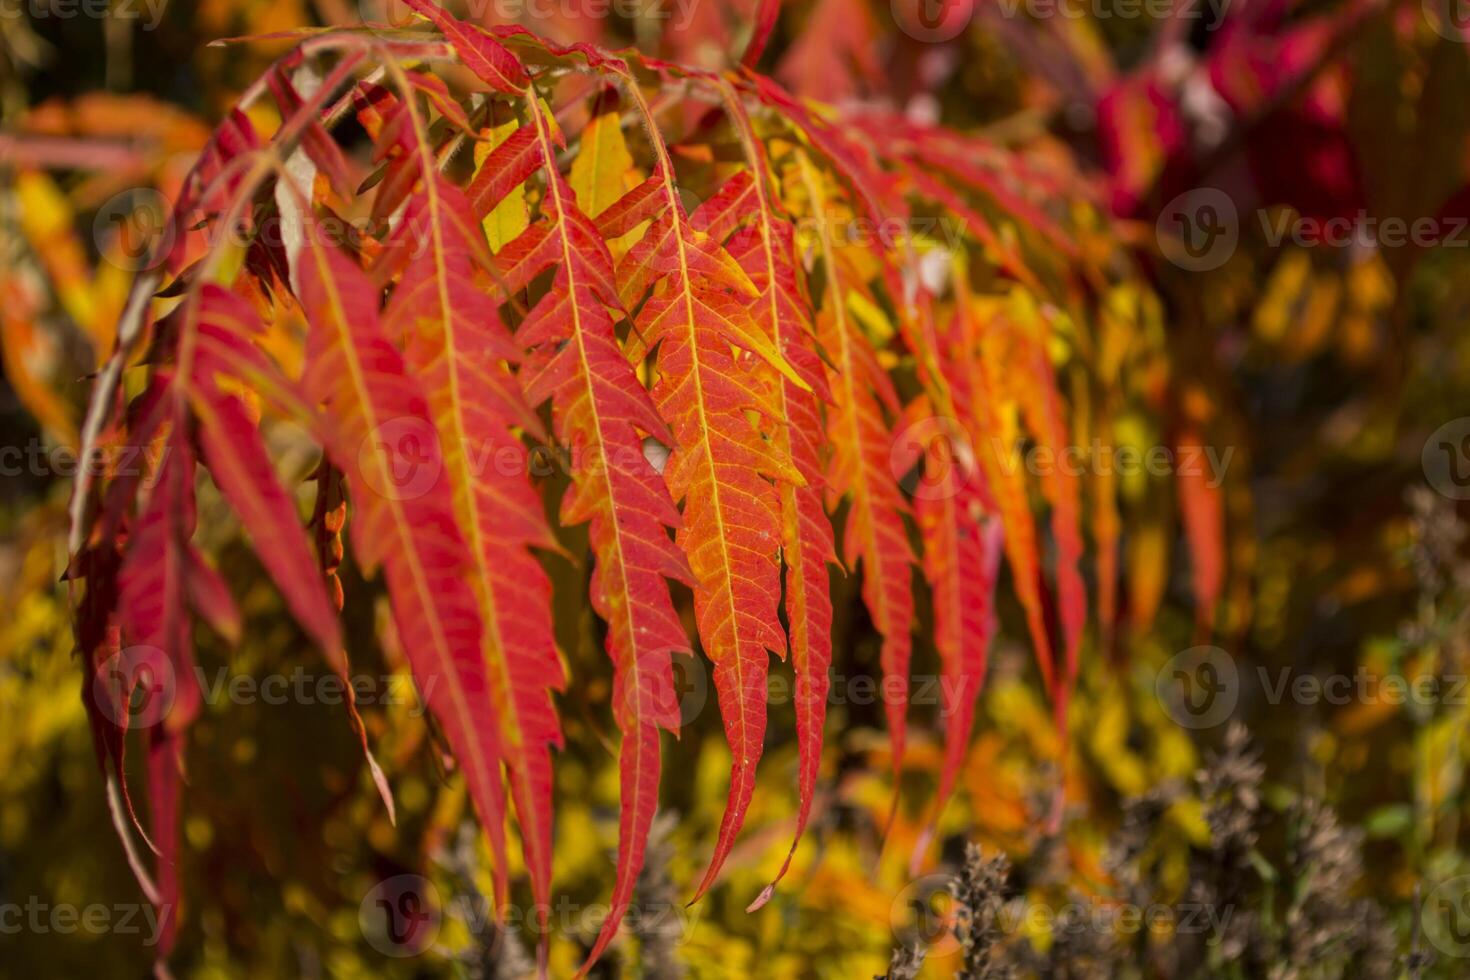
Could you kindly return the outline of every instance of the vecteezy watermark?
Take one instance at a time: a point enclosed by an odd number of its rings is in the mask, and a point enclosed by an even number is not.
[[[1240,694],[1240,678],[1233,658],[1221,648],[1203,645],[1189,648],[1173,656],[1163,665],[1155,679],[1155,692],[1168,714],[1182,727],[1198,729],[1211,728],[1224,722],[1235,710]]]
[[[143,486],[148,487],[150,476],[159,473],[169,451],[167,445],[104,445],[93,447],[85,456],[68,446],[49,444],[33,437],[23,445],[0,446],[0,477],[11,478],[25,476],[73,478],[81,474],[144,478]]]
[[[241,248],[257,243],[274,248],[289,248],[298,235],[309,235],[316,241],[356,251],[364,242],[391,239],[409,259],[422,257],[439,239],[430,212],[409,211],[390,218],[357,217],[347,218],[331,213],[306,213],[289,222],[274,212],[257,212],[236,222],[210,221],[190,231],[211,246],[228,245]],[[94,244],[104,260],[130,273],[157,267],[165,260],[182,228],[173,218],[171,202],[155,188],[143,186],[120,191],[101,205],[92,219]],[[873,219],[864,216],[833,211],[800,217],[796,224],[796,235],[811,237],[823,234],[835,242],[856,246],[901,247],[904,243],[922,240],[939,242],[951,250],[958,248],[968,232],[967,222],[950,216]],[[692,199],[685,204],[692,212],[700,202]]]
[[[157,945],[174,912],[174,907],[168,903],[157,908],[149,903],[90,903],[80,906],[69,903],[50,903],[33,894],[23,902],[0,902],[0,935],[16,935],[21,933],[71,935],[79,933],[129,935],[141,936],[143,946],[151,947]]]
[[[889,249],[902,247],[907,243],[927,240],[941,243],[951,251],[958,249],[968,229],[968,222],[949,215],[932,216],[888,217],[876,221],[864,215],[855,215],[834,210],[807,214],[797,217],[793,223],[799,241],[816,240],[824,236],[838,244],[873,247],[877,244]]]
[[[1437,705],[1462,706],[1470,702],[1470,675],[1451,673],[1408,675],[1391,671],[1377,671],[1361,665],[1352,672],[1301,672],[1290,666],[1256,665],[1253,671],[1243,674],[1232,655],[1217,646],[1196,646],[1170,657],[1155,677],[1155,693],[1167,712],[1180,726],[1197,729],[1212,728],[1231,718],[1241,698],[1247,678],[1253,683],[1252,695],[1270,707],[1284,705],[1345,707],[1362,703],[1430,709]]]
[[[1285,208],[1260,208],[1253,213],[1263,242],[1274,249],[1288,244],[1300,248],[1358,249],[1366,251],[1403,248],[1470,248],[1470,218],[1416,216],[1412,217],[1373,215],[1361,209],[1355,214],[1326,217],[1299,214]],[[1160,212],[1155,227],[1156,240],[1161,253],[1176,266],[1189,271],[1209,271],[1223,266],[1237,251],[1242,231],[1240,215],[1231,197],[1219,188],[1206,187],[1190,190],[1172,199]]]
[[[455,894],[444,900],[439,889],[426,877],[412,873],[397,875],[376,883],[361,899],[358,916],[359,927],[368,944],[387,957],[407,958],[420,955],[434,944],[446,920],[457,921],[471,937],[491,937],[502,929],[524,930],[537,937],[544,931],[561,935],[594,936],[611,910],[607,904],[574,902],[564,894],[553,903],[529,905],[510,904],[500,909],[499,920],[484,896]],[[624,921],[628,926],[669,936],[680,946],[691,937],[700,909],[679,904],[639,902],[630,908]]]
[[[551,21],[561,23],[583,19],[602,20],[614,15],[629,22],[667,21],[670,29],[683,32],[693,24],[697,6],[703,0],[462,0],[444,5],[463,19],[476,23],[518,23],[529,25]],[[402,0],[358,0],[359,17],[363,23],[401,29],[411,26],[417,19],[413,10]]]
[[[192,230],[211,247],[226,245],[242,248],[257,243],[275,248],[291,246],[297,234],[308,234],[318,242],[354,250],[366,241],[387,239],[391,234],[396,246],[412,259],[422,256],[438,241],[431,215],[410,212],[393,219],[376,219],[369,216],[347,218],[334,214],[306,213],[288,221],[275,212],[257,212],[236,222],[211,221]],[[115,194],[98,209],[93,220],[94,243],[104,260],[126,271],[135,272],[157,267],[165,261],[179,231],[169,200],[152,187],[134,187]]]
[[[877,705],[937,707],[940,718],[945,717],[963,702],[960,695],[967,683],[964,679],[932,673],[885,676],[859,672],[852,674],[830,671],[818,679],[772,672],[765,680],[765,702],[768,707],[795,705],[799,710],[821,702],[830,707],[864,707]],[[710,685],[708,661],[688,654],[674,654],[671,658],[672,690],[669,696],[676,700],[682,724],[690,725],[707,705]],[[649,690],[615,681],[615,699],[650,698]]]
[[[1329,218],[1297,215],[1287,210],[1259,210],[1257,214],[1264,240],[1273,248],[1288,242],[1300,248],[1360,248],[1369,249],[1413,247],[1424,248],[1436,247],[1463,248],[1470,247],[1470,219],[1457,217],[1438,218],[1425,216],[1410,219],[1394,216],[1375,216],[1362,209],[1354,215],[1340,215]]]
[[[1470,875],[1461,875],[1440,883],[1426,895],[1420,910],[1420,920],[1425,935],[1438,950],[1448,956],[1458,958],[1470,957]]]
[[[1237,210],[1233,201],[1224,191],[1217,188],[1206,187],[1193,189],[1175,197],[1162,209],[1156,220],[1156,239],[1162,253],[1170,262],[1188,271],[1209,271],[1223,266],[1234,253],[1238,244],[1240,230]]]
[[[1339,707],[1354,704],[1414,705],[1421,707],[1440,705],[1463,705],[1470,701],[1470,677],[1459,674],[1422,674],[1411,677],[1397,673],[1379,673],[1360,666],[1352,674],[1334,673],[1324,675],[1298,673],[1287,667],[1270,668],[1258,665],[1257,673],[1267,704],[1276,705],[1288,702],[1300,705],[1326,704]]]
[[[1445,497],[1458,500],[1470,499],[1470,417],[1460,417],[1445,423],[1435,430],[1425,442],[1421,454],[1421,463],[1427,480],[1434,489]]]
[[[767,704],[805,706],[822,699],[830,706],[868,706],[879,704],[901,706],[940,706],[942,716],[951,706],[958,703],[958,695],[967,682],[961,678],[922,673],[879,677],[871,674],[830,673],[825,694],[801,678],[794,679],[778,674],[769,675],[767,682]]]
[[[1231,6],[1231,0],[997,0],[997,9],[1006,19],[1021,16],[1037,19],[1063,18],[1068,19],[1088,18],[1096,21],[1146,19],[1157,22],[1176,17],[1188,21],[1203,20],[1206,30],[1215,30],[1221,26]]]
[[[1207,30],[1215,30],[1222,24],[1232,0],[997,0],[993,11],[1005,19],[1026,18],[1036,20],[1087,18],[1100,21],[1113,19],[1162,21],[1166,19],[1204,20]],[[960,35],[972,22],[977,6],[976,0],[890,0],[890,10],[895,22],[904,33],[916,40],[928,43],[944,43]]]
[[[166,259],[179,232],[169,200],[151,187],[134,187],[116,194],[101,205],[93,219],[94,243],[103,259],[129,273],[159,267]],[[301,214],[299,222],[310,227],[310,234],[316,240],[339,247],[356,248],[365,240],[385,238],[392,231],[411,257],[420,257],[435,240],[429,217],[413,214],[406,216],[396,224],[368,217],[349,219],[333,214]],[[211,221],[197,228],[197,233],[212,247],[225,244],[243,248],[255,242],[276,248],[288,246],[297,226],[282,219],[277,213],[256,214],[237,222]]]
[[[109,18],[118,20],[141,21],[143,31],[153,31],[160,23],[168,0],[0,0],[0,20],[14,20],[26,15],[35,21],[50,19],[66,20],[81,18],[100,20]]]
[[[1126,902],[1070,902],[1053,905],[1019,897],[1000,904],[994,925],[1005,936],[1048,934],[1052,936],[1088,934],[1130,936],[1145,930],[1160,934],[1222,934],[1233,916],[1233,907],[1194,902],[1137,904]],[[959,952],[962,947],[954,930],[958,909],[949,888],[954,876],[936,872],[914,880],[899,893],[890,908],[890,923],[896,946],[918,945],[926,949],[926,960],[942,960]]]
[[[421,716],[438,679],[433,677],[426,678],[422,693],[410,674],[358,674],[345,677],[335,673],[312,673],[298,666],[290,674],[272,673],[259,677],[248,674],[232,673],[224,666],[211,671],[195,666],[192,671],[206,704],[215,704],[284,706],[289,704],[338,706],[351,700],[359,705],[406,706],[410,717]]]
[[[1423,13],[1434,30],[1441,36],[1449,40],[1461,43],[1470,43],[1470,0],[1422,0]]]
[[[1235,448],[1192,444],[1160,445],[1113,444],[1096,437],[1087,445],[1048,446],[1019,439],[1012,441],[992,438],[979,444],[1007,476],[1022,472],[1042,478],[1060,474],[1074,477],[1092,474],[1127,477],[1179,475],[1203,478],[1210,488],[1221,486],[1235,454]],[[904,489],[917,498],[933,500],[952,498],[979,477],[979,462],[969,434],[959,421],[939,415],[917,419],[894,433],[889,460],[891,473]]]
[[[1128,477],[1143,475],[1156,476],[1178,475],[1204,478],[1208,487],[1215,488],[1221,485],[1234,455],[1234,447],[1221,448],[1199,445],[1164,446],[1110,445],[1095,438],[1089,446],[1071,445],[1058,448],[1033,445],[1028,447],[1018,442],[1007,448],[1002,440],[994,440],[994,449],[1004,469],[1011,474],[1022,468],[1032,476],[1045,477],[1059,472],[1069,476],[1079,476],[1090,473]]]
[[[210,670],[195,664],[182,674],[160,648],[141,644],[123,648],[100,664],[94,674],[92,693],[100,712],[117,726],[128,729],[148,729],[165,721],[179,700],[182,686],[192,700],[196,691],[204,704],[263,705],[274,707],[294,704],[337,706],[351,701],[359,705],[407,706],[411,717],[420,717],[437,680],[428,677],[421,693],[410,674],[358,674],[345,677],[335,673],[312,673],[298,666],[289,673],[270,673],[260,676],[232,672],[227,666]]]

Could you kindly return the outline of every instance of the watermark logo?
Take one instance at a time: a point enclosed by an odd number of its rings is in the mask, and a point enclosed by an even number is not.
[[[953,931],[955,901],[948,887],[954,876],[941,872],[920,877],[909,883],[896,897],[890,908],[890,925],[896,946],[907,947],[918,945],[926,950],[926,959],[942,959],[959,951],[959,943]]]
[[[999,0],[997,7],[1001,15],[1009,19],[1022,15],[1034,20],[1058,18],[1095,21],[1147,19],[1152,22],[1176,19],[1183,21],[1203,20],[1205,30],[1216,30],[1222,25],[1233,0]]]
[[[1026,937],[1045,933],[1055,938],[1067,935],[1129,936],[1144,931],[1161,936],[1171,934],[1223,935],[1233,916],[1234,906],[1193,902],[1136,904],[1131,902],[1075,901],[1058,904],[1031,901],[1019,896],[1001,901],[981,914],[991,917],[980,925],[1005,937]],[[963,916],[971,914],[960,906],[951,890],[952,874],[934,873],[914,880],[898,894],[890,909],[890,923],[896,946],[924,948],[926,961],[941,960],[959,953],[962,945],[955,931]]]
[[[1421,461],[1426,478],[1432,487],[1443,496],[1459,500],[1470,499],[1470,417],[1460,417],[1446,423],[1435,430],[1425,442],[1421,454]]]
[[[1210,271],[1223,266],[1233,255],[1238,244],[1240,230],[1237,210],[1232,200],[1222,189],[1206,187],[1190,190],[1172,199],[1160,213],[1156,222],[1156,237],[1160,250],[1170,262],[1188,271]]]
[[[956,420],[939,415],[917,420],[896,434],[889,455],[890,469],[895,479],[916,499],[931,500],[949,499],[957,495],[968,483],[974,472],[973,448],[963,426]],[[916,461],[923,461],[915,476],[909,476]]]
[[[421,23],[412,8],[403,0],[358,0],[357,7],[360,21],[375,34],[384,36],[413,27],[417,23]]]
[[[709,674],[706,663],[694,654],[676,653],[671,656],[671,664],[674,692],[678,704],[681,724],[686,725],[692,724],[703,711],[708,699],[709,687]]]
[[[1364,208],[1353,214],[1340,214],[1329,217],[1296,214],[1288,209],[1261,209],[1256,212],[1263,238],[1270,247],[1278,248],[1287,241],[1299,248],[1321,248],[1377,250],[1410,246],[1423,249],[1436,247],[1457,248],[1470,247],[1470,219],[1451,217],[1441,219],[1429,216],[1409,217],[1372,215]]]
[[[904,33],[915,40],[927,43],[941,43],[949,41],[960,35],[968,26],[974,14],[974,0],[890,0],[890,9],[895,22]]]
[[[1223,649],[1213,646],[1195,646],[1180,652],[1169,659],[1157,675],[1155,688],[1157,697],[1175,722],[1186,728],[1203,729],[1214,727],[1228,719],[1236,708],[1240,693],[1240,678],[1233,658]]]
[[[697,720],[707,704],[709,687],[708,669],[704,660],[694,654],[685,652],[672,652],[669,659],[671,684],[666,692],[660,692],[656,686],[627,683],[621,676],[614,680],[614,696],[626,711],[634,715],[649,713],[662,715],[671,709],[678,714],[678,723],[682,726],[689,726]]]
[[[1436,948],[1448,956],[1459,958],[1470,956],[1470,875],[1461,875],[1441,883],[1427,895],[1420,911],[1421,922],[1425,935]]]
[[[1436,33],[1449,40],[1460,43],[1470,43],[1470,0],[1422,0],[1422,8],[1426,18]]]
[[[135,187],[114,195],[99,208],[93,220],[93,237],[99,253],[108,262],[127,272],[140,272],[163,262],[172,245],[174,227],[170,218],[172,209],[167,197],[151,187]]]
[[[1210,489],[1222,485],[1235,452],[1235,448],[1187,444],[1177,446],[1155,445],[1109,444],[1095,438],[1086,446],[1076,444],[1057,447],[1032,444],[1019,440],[1008,446],[1003,439],[992,438],[992,449],[1006,473],[1014,473],[1021,469],[1034,476],[1045,478],[1059,472],[1067,476],[1078,477],[1091,473],[1103,475],[1114,474],[1126,478],[1142,476],[1163,477],[1172,475],[1202,478]]]
[[[365,895],[359,907],[358,920],[363,936],[374,949],[386,956],[404,958],[417,956],[430,947],[437,937],[441,926],[441,904],[438,890],[427,878],[414,874],[402,874],[381,881]]]
[[[177,694],[177,677],[164,651],[149,645],[134,645],[121,649],[98,666],[92,681],[94,700],[103,716],[120,728],[128,730],[150,728],[164,721],[174,704]]]
[[[216,668],[211,674],[200,666],[194,666],[193,676],[204,702],[211,705],[226,703],[243,706],[261,704],[275,708],[289,704],[339,706],[350,701],[359,706],[405,707],[408,717],[421,717],[426,710],[430,696],[439,678],[431,676],[425,679],[421,695],[412,676],[406,673],[378,675],[360,674],[347,676],[334,673],[314,674],[297,665],[289,675],[277,672],[258,677],[248,674],[232,674],[227,666]]]
[[[430,492],[437,483],[443,470],[443,462],[437,430],[426,420],[412,415],[389,419],[376,427],[364,438],[359,448],[359,467],[370,488],[382,498],[397,500],[417,499]]]
[[[1470,248],[1470,218],[1454,217],[1379,215],[1360,208],[1354,213],[1327,215],[1301,214],[1287,207],[1257,208],[1253,213],[1260,241],[1270,248],[1335,249],[1369,253],[1390,249]],[[1242,229],[1242,217],[1228,195],[1218,188],[1204,187],[1190,190],[1174,198],[1160,213],[1156,222],[1156,236],[1159,248],[1168,261],[1187,271],[1209,271],[1223,266],[1237,250]],[[1468,5],[1470,0],[1455,0]]]

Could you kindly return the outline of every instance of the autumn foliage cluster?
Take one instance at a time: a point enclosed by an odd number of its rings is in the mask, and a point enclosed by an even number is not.
[[[736,68],[714,71],[581,43],[561,48],[518,28],[487,30],[415,0],[416,20],[401,27],[303,33],[210,136],[135,279],[80,433],[82,458],[125,459],[120,447],[148,447],[148,466],[84,468],[73,495],[70,579],[87,678],[84,693],[119,830],[150,900],[177,903],[180,775],[200,699],[191,647],[195,620],[238,642],[242,617],[194,527],[199,493],[223,498],[295,619],[335,672],[349,673],[340,567],[347,557],[390,596],[393,628],[490,843],[496,904],[507,900],[509,814],[538,907],[551,901],[557,693],[582,682],[558,654],[548,560],[583,564],[613,673],[609,708],[621,734],[619,845],[611,908],[589,962],[613,940],[633,892],[659,796],[661,734],[681,728],[670,655],[697,650],[708,659],[731,760],[728,801],[696,898],[714,883],[743,826],[765,740],[770,654],[790,664],[800,754],[798,841],[819,782],[833,645],[833,576],[854,578],[878,635],[892,771],[904,767],[913,633],[927,622],[941,662],[944,763],[928,820],[937,818],[964,763],[996,619],[1002,560],[1062,741],[1080,657],[1115,649],[1120,528],[1114,473],[1023,466],[1021,446],[1062,451],[1131,406],[1171,417],[1169,445],[1188,449],[1201,421],[1172,399],[1149,332],[1156,316],[1094,188],[1055,147],[1009,148],[894,116],[835,117],[755,70],[775,4]],[[1181,474],[1178,493],[1191,547],[1199,629],[1207,633],[1222,586],[1221,490]],[[143,725],[147,821],[125,774],[131,705],[167,677],[168,710]],[[375,762],[363,718],[349,700],[345,715],[390,814],[394,773]],[[565,479],[539,479],[533,449],[565,450]],[[751,905],[769,900],[785,867]],[[305,470],[300,446],[320,448]]]

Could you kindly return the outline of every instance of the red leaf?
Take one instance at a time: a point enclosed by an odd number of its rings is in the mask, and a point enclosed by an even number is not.
[[[506,246],[496,258],[509,289],[518,288],[550,267],[557,271],[551,290],[539,300],[520,326],[517,340],[531,350],[522,371],[522,382],[532,403],[552,397],[557,435],[583,463],[573,472],[573,486],[561,504],[562,521],[568,525],[590,520],[589,538],[597,561],[590,588],[594,608],[608,624],[607,650],[614,664],[613,712],[625,739],[619,756],[622,787],[618,861],[611,908],[581,972],[586,973],[614,936],[631,900],[658,797],[659,727],[677,731],[679,722],[669,653],[690,649],[664,577],[693,581],[684,558],[665,531],[679,525],[679,514],[641,448],[642,433],[670,441],[667,429],[618,344],[607,307],[618,305],[611,258],[606,245],[557,169],[552,127],[533,92],[527,91],[527,107],[532,123],[519,131],[534,135],[532,160],[542,166],[546,182],[542,220]]]
[[[496,726],[483,648],[484,629],[467,573],[467,547],[458,527],[443,458],[425,400],[398,351],[387,341],[379,324],[375,287],[350,259],[321,240],[315,225],[310,223],[300,261],[301,300],[310,324],[303,389],[312,402],[326,404],[330,426],[326,450],[348,479],[354,513],[350,528],[354,550],[366,574],[383,565],[397,628],[420,689],[443,726],[493,848],[497,907],[503,907],[506,888],[503,791],[499,769],[504,753]]]
[[[407,5],[434,23],[453,47],[467,68],[493,89],[510,94],[520,94],[530,82],[524,68],[514,54],[481,27],[462,22],[430,0],[404,0]]]
[[[1000,520],[985,516],[977,480],[960,478],[953,486],[940,482],[952,477],[960,463],[951,456],[944,440],[933,440],[925,452],[925,467],[932,468],[934,478],[926,485],[934,490],[918,494],[915,506],[923,544],[923,570],[934,597],[934,639],[941,659],[940,715],[944,720],[944,759],[930,823],[937,821],[968,751],[977,698],[984,684],[989,646],[996,629],[994,595],[1002,543]]]
[[[749,169],[731,179],[691,217],[694,223],[722,239],[739,223],[753,216],[755,225],[740,228],[728,245],[731,254],[749,275],[759,294],[750,305],[758,325],[776,344],[802,385],[787,377],[781,377],[775,406],[780,421],[771,436],[778,453],[789,456],[803,483],[779,482],[785,576],[785,601],[796,690],[795,702],[799,760],[797,825],[790,850],[776,876],[746,909],[753,912],[766,903],[788,870],[810,815],[820,765],[832,655],[832,616],[828,564],[837,562],[831,526],[823,505],[824,455],[821,449],[822,420],[818,397],[829,402],[831,397],[823,367],[814,347],[811,305],[796,269],[793,224],[778,220],[765,178],[766,162],[743,106],[728,85],[720,84],[726,107],[741,135]]]
[[[779,497],[773,479],[801,483],[800,474],[751,423],[746,413],[752,410],[776,418],[766,363],[794,379],[795,375],[751,315],[747,304],[757,293],[748,278],[718,243],[693,228],[671,180],[672,166],[641,92],[632,84],[628,90],[648,124],[663,181],[663,205],[649,229],[618,266],[619,288],[626,308],[638,308],[644,289],[653,289],[635,319],[640,343],[659,347],[653,401],[672,428],[676,445],[663,472],[670,491],[686,503],[678,539],[695,576],[695,614],[704,648],[711,661],[727,739],[733,755],[730,793],[712,860],[696,892],[696,900],[712,884],[733,844],[750,801],[765,731],[767,650],[784,654],[786,642],[775,609],[781,586],[777,556],[781,532]],[[760,360],[733,356],[731,345],[758,355]]]
[[[1038,316],[1035,335],[1025,335],[1019,325],[1011,327],[1015,337],[1014,354],[1019,364],[1011,376],[1016,383],[1023,416],[1038,446],[1048,448],[1057,464],[1042,473],[1042,491],[1050,506],[1052,534],[1056,545],[1056,576],[1065,653],[1063,673],[1058,679],[1059,716],[1065,721],[1066,705],[1077,677],[1079,652],[1087,614],[1086,590],[1079,568],[1084,551],[1081,533],[1080,481],[1067,460],[1067,450],[1071,442],[1055,375],[1047,349],[1048,332]]]
[[[1200,464],[1202,443],[1197,431],[1191,427],[1186,429],[1176,442],[1176,459],[1195,461],[1195,465],[1178,466],[1179,507],[1191,558],[1191,578],[1195,600],[1197,633],[1204,640],[1213,628],[1224,580],[1224,516],[1223,493],[1219,485],[1212,485],[1208,469]]]
[[[819,339],[832,361],[829,379],[835,403],[827,418],[827,436],[833,451],[827,478],[831,510],[842,497],[851,501],[841,550],[850,567],[863,563],[863,600],[882,639],[880,655],[884,707],[889,727],[894,772],[900,770],[905,750],[907,697],[914,617],[911,566],[915,560],[902,517],[909,512],[889,463],[893,441],[879,401],[892,400],[891,386],[865,336],[847,312],[847,294],[851,284],[837,259],[827,220],[816,222],[827,281],[827,295],[817,317]],[[799,158],[803,177],[816,214],[826,214],[823,193],[804,155]]]
[[[408,365],[423,379],[441,444],[456,516],[465,536],[475,594],[485,629],[485,656],[503,751],[543,936],[550,899],[552,863],[552,765],[549,746],[561,747],[562,737],[550,694],[565,685],[553,635],[550,582],[530,547],[556,548],[537,493],[530,481],[524,448],[511,432],[518,424],[539,433],[540,426],[503,361],[520,355],[497,314],[494,296],[472,280],[475,267],[490,261],[478,222],[462,192],[437,172],[423,122],[413,102],[404,103],[424,179],[389,242],[390,251],[410,257],[384,316],[390,335],[406,338]],[[505,467],[508,452],[518,465]],[[484,465],[492,450],[495,465]]]
[[[779,17],[781,6],[781,0],[760,0],[752,35],[741,59],[741,65],[753,68],[758,62],[768,43]]]

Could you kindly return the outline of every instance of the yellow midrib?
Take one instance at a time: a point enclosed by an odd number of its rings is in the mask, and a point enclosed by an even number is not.
[[[844,370],[840,372],[845,397],[842,405],[844,420],[851,433],[851,444],[855,457],[852,494],[854,507],[864,516],[860,522],[868,559],[865,574],[873,577],[876,586],[881,577],[880,544],[877,534],[871,498],[872,491],[867,480],[855,383],[856,365],[852,356],[848,322],[830,236],[822,210],[825,200],[816,182],[805,154],[797,150],[799,167],[814,210],[824,266],[827,272],[827,287],[836,323],[836,330],[840,343],[840,357]],[[883,623],[877,624],[884,635],[893,628],[886,589],[878,586],[875,590],[881,604]],[[851,514],[849,520],[857,519],[858,514]]]
[[[604,473],[610,473],[601,415],[593,392],[590,363],[587,356],[576,289],[575,268],[565,222],[566,211],[555,169],[555,159],[533,87],[528,93],[529,107],[537,129],[537,135],[547,176],[547,195],[553,202],[556,215],[556,230],[561,246],[568,282],[571,314],[586,398],[593,418]],[[626,633],[635,643],[637,638],[632,615],[632,594],[629,585],[621,525],[616,518],[616,507],[612,505],[612,479],[606,478],[611,522],[614,531],[622,589]],[[641,667],[640,658],[635,650],[631,658],[632,679],[637,680]]]
[[[307,240],[311,247],[319,278],[337,324],[337,331],[355,388],[360,394],[359,401],[369,434],[377,429],[376,418],[365,377],[347,326],[346,314],[334,278],[330,275],[321,244],[309,234]],[[455,677],[452,658],[423,568],[413,547],[403,548],[403,559],[410,567],[415,588],[421,599],[422,614],[431,627],[433,646],[447,677]],[[455,710],[465,727],[467,750],[472,754],[476,771],[486,774],[488,767],[476,741],[469,707],[458,684],[452,683],[448,687]],[[383,496],[405,545],[411,538],[400,503],[391,493]]]
[[[732,630],[736,635],[734,657],[737,689],[745,690],[744,665],[740,655],[739,618],[736,614],[732,571],[719,482],[714,471],[714,457],[710,446],[694,310],[694,302],[688,264],[685,230],[678,200],[673,188],[673,169],[666,147],[648,106],[635,80],[630,79],[628,87],[648,128],[651,142],[658,156],[663,175],[662,183],[678,249],[680,282],[686,311],[687,332],[693,373],[703,457],[708,468],[723,575],[723,590],[726,594]],[[739,741],[742,754],[749,738],[744,711],[737,711],[735,721],[740,733]],[[737,748],[731,744],[732,757]],[[740,766],[747,764],[742,755]]]
[[[471,528],[470,548],[478,571],[476,588],[485,617],[486,644],[499,654],[487,658],[504,695],[504,704],[496,706],[507,714],[506,736],[509,741],[523,752],[530,750],[508,666],[508,648],[501,630],[485,550],[485,537],[475,500],[474,475],[469,466],[467,434],[464,430],[459,375],[460,361],[455,343],[454,316],[449,300],[440,217],[442,205],[433,177],[437,172],[437,160],[428,152],[426,136],[412,91],[405,85],[405,103],[415,130],[415,140],[421,162],[421,177],[431,218],[437,285],[440,298],[446,366],[449,379],[454,436],[458,444],[457,462],[461,477],[463,517]],[[549,849],[550,843],[541,838],[537,820],[522,820],[521,834],[534,850]],[[532,795],[525,764],[509,766],[513,781],[521,785],[528,803]],[[499,772],[492,772],[486,778],[499,779]]]

